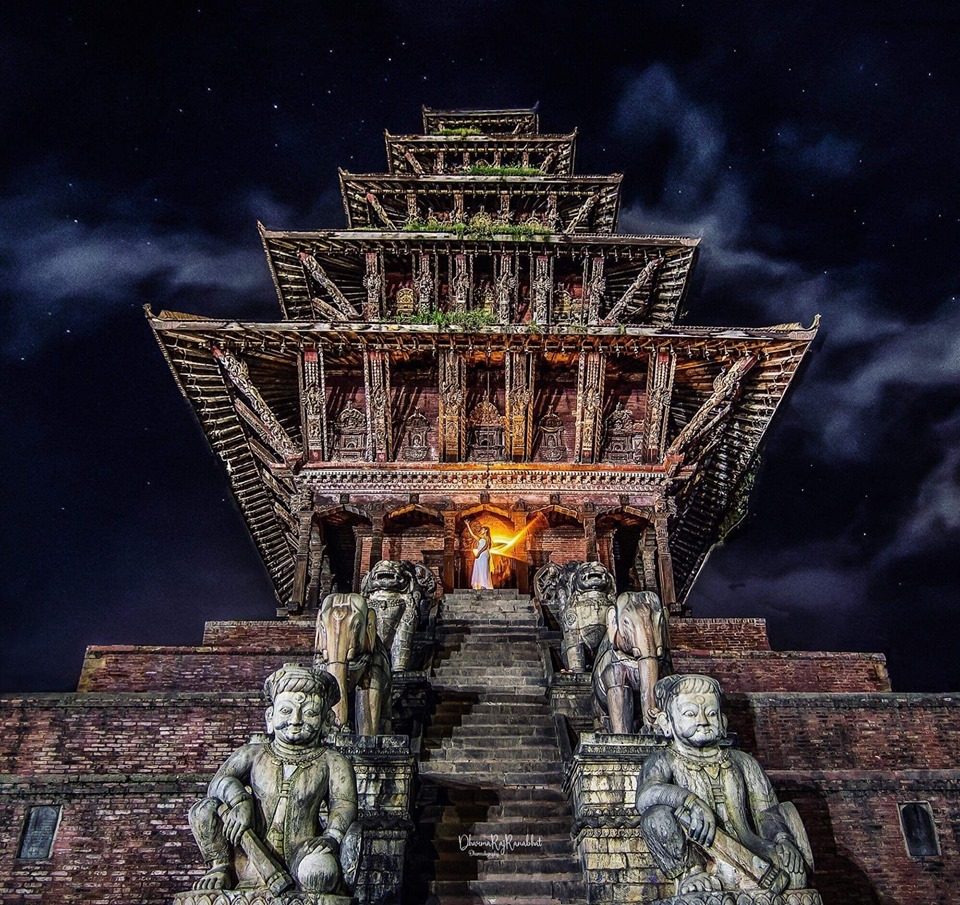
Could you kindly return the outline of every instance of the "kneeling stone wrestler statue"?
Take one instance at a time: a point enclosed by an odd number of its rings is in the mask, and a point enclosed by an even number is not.
[[[779,803],[767,774],[751,755],[725,745],[727,721],[721,710],[721,688],[714,678],[698,675],[673,675],[656,682],[657,728],[670,740],[670,746],[647,757],[641,771],[636,799],[641,831],[656,864],[667,877],[676,881],[676,896],[668,902],[727,902],[722,891],[757,891],[751,900],[773,903],[787,902],[788,890],[806,890],[800,901],[820,903],[818,894],[805,888],[813,860],[806,834],[792,802]],[[734,895],[729,902],[742,901]]]
[[[347,758],[322,743],[339,690],[336,681],[325,672],[288,663],[265,679],[264,689],[269,705],[265,713],[269,741],[248,743],[231,754],[209,784],[207,797],[196,803],[189,812],[190,825],[208,869],[193,887],[197,890],[263,889],[276,896],[288,889],[321,895],[343,890],[339,857],[341,843],[357,816],[357,789],[354,768]]]

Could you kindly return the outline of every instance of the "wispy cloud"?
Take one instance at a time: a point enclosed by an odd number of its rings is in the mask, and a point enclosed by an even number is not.
[[[94,223],[87,205],[77,204],[84,211],[73,217],[47,182],[27,182],[21,193],[0,199],[0,281],[7,299],[3,316],[2,352],[6,357],[27,355],[67,329],[76,331],[95,329],[125,303],[136,306],[148,302],[160,307],[197,297],[207,314],[235,314],[240,304],[259,294],[269,300],[269,279],[262,259],[253,251],[253,223],[251,219],[250,246],[195,228],[166,225],[178,219],[158,205],[154,215],[149,203],[132,204],[129,199],[113,201],[106,197]],[[249,199],[278,217],[285,211],[263,198]],[[95,188],[85,193],[96,196]]]
[[[752,175],[740,170],[736,156],[728,153],[727,129],[720,115],[686,92],[678,75],[662,64],[638,74],[624,87],[613,127],[638,139],[664,133],[674,151],[663,175],[664,192],[655,204],[626,197],[621,225],[629,232],[691,234],[703,237],[703,296],[714,311],[731,309],[752,324],[810,321],[817,312],[824,318],[817,352],[795,389],[791,413],[807,454],[826,468],[868,468],[892,435],[910,457],[912,444],[923,444],[932,466],[917,478],[912,507],[902,514],[887,545],[871,554],[873,569],[919,552],[948,533],[960,531],[960,410],[936,408],[919,436],[898,436],[896,426],[911,421],[905,406],[960,387],[960,306],[954,298],[933,303],[925,318],[881,306],[882,287],[870,262],[826,269],[813,259],[801,260],[777,254],[753,226],[759,210]],[[750,593],[794,613],[823,605],[824,592],[836,598],[833,605],[850,610],[865,605],[865,580],[871,566],[848,548],[846,560],[836,545],[845,546],[839,520],[825,545],[813,540],[809,556],[793,549],[781,567],[756,571],[750,577]],[[838,134],[809,135],[790,125],[779,127],[777,164],[784,178],[803,180],[813,171],[821,178],[854,181],[858,142]],[[715,575],[700,591],[714,595],[726,579]],[[797,566],[800,557],[814,565]]]

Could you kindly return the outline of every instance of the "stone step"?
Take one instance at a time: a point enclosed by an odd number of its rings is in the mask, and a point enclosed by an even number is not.
[[[499,744],[485,744],[482,739],[475,738],[462,739],[455,737],[442,739],[440,750],[446,752],[445,756],[450,757],[455,756],[470,759],[484,760],[493,757],[503,757],[505,761],[518,759],[531,760],[539,758],[547,761],[559,758],[559,749],[555,742],[545,741],[539,744],[526,744],[520,745],[507,739],[498,739]]]
[[[442,762],[424,761],[421,765],[421,774],[435,780],[445,779],[474,784],[483,787],[497,788],[510,785],[525,786],[536,784],[542,787],[552,787],[559,788],[563,778],[562,770],[547,771],[532,769],[528,771],[508,772],[498,770],[495,766],[487,771],[458,769],[461,765]]]
[[[462,732],[455,729],[452,735],[440,739],[442,746],[448,748],[456,748],[463,751],[475,748],[482,749],[522,748],[526,752],[541,755],[556,754],[558,750],[556,736],[545,731],[538,735],[527,732],[521,738],[516,736],[487,734],[478,732]]]
[[[491,879],[461,880],[435,880],[429,884],[430,891],[440,897],[440,903],[453,901],[448,897],[476,895],[482,896],[480,901],[493,905],[500,902],[513,903],[537,901],[550,904],[562,902],[568,905],[585,898],[585,888],[582,879],[563,879],[545,878],[541,880],[523,876],[514,878],[499,877],[495,880]]]
[[[464,723],[454,729],[455,737],[465,739],[491,739],[508,740],[515,743],[556,744],[556,734],[552,718],[546,715],[540,720],[528,725],[524,721],[522,730],[518,731],[517,725],[475,724],[468,714],[468,722]]]
[[[476,820],[471,822],[443,818],[435,823],[434,840],[456,840],[463,833],[492,835],[497,834],[509,834],[517,838],[524,838],[528,833],[551,841],[560,840],[566,844],[568,853],[572,852],[572,843],[570,837],[570,831],[572,820],[569,814],[557,814],[547,818],[532,821],[524,818],[508,817],[497,819]]]

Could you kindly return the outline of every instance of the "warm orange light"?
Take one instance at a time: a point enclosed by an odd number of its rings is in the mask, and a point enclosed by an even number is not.
[[[518,558],[510,552],[529,532],[537,526],[539,521],[544,520],[541,513],[537,513],[533,519],[517,533],[513,535],[497,534],[492,534],[492,553],[499,556],[506,556],[514,559]]]

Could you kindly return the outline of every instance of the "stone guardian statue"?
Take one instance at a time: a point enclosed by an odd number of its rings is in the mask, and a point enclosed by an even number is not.
[[[640,829],[655,862],[665,876],[676,883],[676,896],[657,901],[674,905],[705,905],[709,902],[782,904],[788,901],[820,905],[820,895],[805,887],[813,860],[805,830],[792,803],[780,803],[765,772],[751,755],[730,747],[721,706],[721,688],[714,678],[698,675],[675,675],[660,679],[655,688],[658,727],[669,740],[669,747],[647,756],[641,771],[635,805],[640,813]]]
[[[357,787],[354,768],[348,759],[322,742],[340,693],[336,681],[323,671],[288,663],[266,678],[264,689],[269,705],[265,711],[268,740],[252,742],[234,750],[209,784],[207,796],[190,808],[189,821],[208,870],[193,886],[197,893],[179,893],[176,903],[200,902],[199,892],[227,891],[216,901],[283,902],[287,891],[313,895],[297,898],[297,902],[347,902],[336,894],[349,893],[344,885],[340,859],[341,845],[357,815]]]

